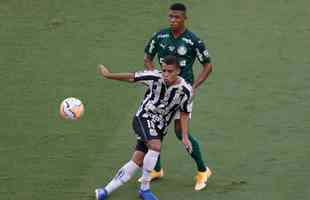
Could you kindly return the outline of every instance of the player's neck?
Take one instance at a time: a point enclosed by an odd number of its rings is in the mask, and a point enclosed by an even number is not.
[[[185,26],[181,27],[180,29],[172,30],[171,31],[172,34],[174,38],[178,38],[180,36],[185,32],[186,28]]]
[[[167,87],[174,86],[174,85],[178,85],[181,81],[182,80],[178,77],[175,81],[171,82],[170,84],[166,83]]]

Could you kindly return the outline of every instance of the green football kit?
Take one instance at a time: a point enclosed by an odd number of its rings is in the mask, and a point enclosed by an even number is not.
[[[164,58],[169,55],[173,55],[177,57],[181,70],[180,76],[184,78],[189,84],[193,85],[194,80],[193,65],[197,57],[197,59],[202,65],[206,64],[211,63],[208,50],[203,42],[192,32],[187,29],[179,36],[176,38],[174,37],[170,28],[166,28],[161,30],[153,35],[146,45],[144,52],[153,60],[157,54],[159,64],[162,64]],[[189,133],[189,138],[191,142],[193,149],[191,156],[195,161],[199,172],[204,172],[208,169],[202,158],[202,157],[198,141],[193,135]],[[158,172],[161,170],[161,164],[159,158],[154,170]],[[176,130],[176,135],[179,140],[183,138],[180,130]]]
[[[162,64],[163,58],[169,55],[173,55],[177,57],[181,68],[181,72],[180,76],[184,78],[188,83],[193,84],[194,78],[193,67],[196,57],[201,64],[211,63],[211,59],[210,59],[208,50],[203,42],[192,32],[187,29],[178,37],[176,38],[173,36],[170,28],[166,28],[161,30],[153,35],[147,44],[144,52],[148,55],[153,59],[157,55],[159,63]]]

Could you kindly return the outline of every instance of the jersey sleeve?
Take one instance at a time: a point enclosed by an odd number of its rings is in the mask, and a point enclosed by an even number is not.
[[[185,94],[181,102],[180,111],[182,112],[191,113],[192,111],[192,103],[193,105],[192,100],[193,96],[192,89],[190,88],[184,88],[184,94]]]
[[[157,70],[147,70],[143,71],[139,71],[134,73],[134,81],[136,82],[145,84],[149,86],[150,85],[152,81],[156,81],[160,79],[161,77],[161,73]]]
[[[157,43],[157,37],[158,33],[154,33],[150,40],[147,43],[144,50],[144,53],[148,55],[153,59],[155,56],[158,50]]]
[[[203,41],[199,39],[198,39],[195,44],[196,55],[198,59],[201,64],[206,64],[211,63],[211,57],[210,59],[208,48],[207,49]]]

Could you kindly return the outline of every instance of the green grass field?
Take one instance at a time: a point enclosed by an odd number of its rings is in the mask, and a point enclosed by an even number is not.
[[[110,0],[0,0],[0,83],[1,87],[0,110],[0,200],[68,200],[93,200],[93,189],[108,182],[119,167],[130,157],[135,141],[131,127],[131,120],[143,94],[143,88],[123,83],[102,80],[97,73],[97,63],[105,63],[115,71],[134,71],[143,68],[143,49],[146,41],[152,33],[167,25],[166,15],[167,7],[174,1]],[[239,200],[275,200],[310,199],[309,185],[310,145],[310,53],[310,1],[304,0],[291,1],[285,0],[216,0],[194,0],[187,2],[189,19],[188,26],[207,42],[215,67],[212,76],[197,92],[191,127],[192,131],[199,140],[204,151],[204,157],[214,172],[208,188],[201,192],[193,192],[195,166],[171,131],[165,141],[162,154],[163,164],[166,171],[165,178],[152,184],[153,190],[161,200],[175,199],[186,200],[220,199]],[[67,95],[81,98],[85,104],[86,112],[82,120],[75,122],[61,120],[58,116],[58,106]],[[122,200],[137,199],[138,185],[135,178],[108,199]],[[196,72],[201,68],[197,63]]]

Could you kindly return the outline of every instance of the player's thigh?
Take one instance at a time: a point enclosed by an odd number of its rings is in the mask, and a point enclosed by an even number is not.
[[[157,139],[161,140],[163,136],[163,134],[158,131],[155,126],[152,120],[148,118],[138,117],[135,116],[133,120],[133,128],[136,135],[137,139],[146,142],[153,139],[157,140]]]

